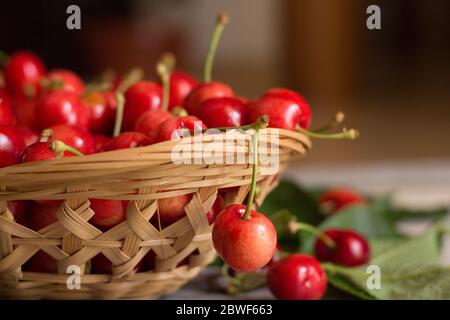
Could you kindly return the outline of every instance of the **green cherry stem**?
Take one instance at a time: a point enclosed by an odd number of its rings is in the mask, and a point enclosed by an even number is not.
[[[157,64],[156,66],[156,70],[161,80],[163,87],[162,110],[167,112],[169,103],[170,85],[170,76],[175,66],[176,61],[174,55],[170,53],[165,53]]]
[[[131,69],[120,83],[116,91],[121,93],[125,93],[130,87],[143,78],[144,73],[142,69],[137,67],[132,69]]]
[[[250,219],[250,214],[255,195],[257,187],[256,184],[257,180],[257,176],[259,156],[259,133],[260,129],[266,128],[269,121],[268,116],[263,115],[252,125],[252,129],[255,129],[252,137],[253,145],[253,157],[252,176],[250,192],[247,200],[246,209],[242,219]]]
[[[173,107],[171,110],[172,115],[179,117],[188,116],[188,112],[184,108],[180,106],[175,106],[177,107]]]
[[[78,156],[84,156],[81,152],[74,148],[65,144],[65,143],[59,140],[56,140],[52,142],[50,146],[50,149],[54,151],[56,155],[61,155],[66,151]]]
[[[225,26],[228,23],[229,19],[228,15],[224,14],[218,14],[217,20],[214,32],[212,36],[205,63],[204,72],[204,82],[210,82],[212,78],[212,68],[216,51],[222,34]]]
[[[82,94],[82,98],[83,98],[94,92],[98,91],[102,91],[101,92],[110,90],[112,86],[110,82],[105,81],[101,81],[101,82],[87,84],[85,89],[83,93]]]
[[[312,138],[325,139],[345,139],[354,140],[359,137],[359,132],[355,129],[350,129],[348,130],[344,128],[343,132],[338,133],[330,134],[319,133],[306,130],[302,128],[298,128],[297,130],[307,136]]]
[[[53,135],[53,130],[49,128],[43,130],[40,135],[39,142],[47,142]]]
[[[125,99],[123,93],[119,91],[117,91],[115,95],[117,103],[116,116],[113,134],[114,138],[120,134],[123,120],[124,107],[125,103]]]
[[[339,111],[334,116],[328,123],[317,129],[313,130],[312,131],[312,132],[317,133],[325,132],[331,129],[337,125],[343,122],[345,118],[345,114],[343,112]]]
[[[313,226],[308,224],[295,221],[292,221],[288,223],[288,228],[291,233],[296,233],[299,231],[306,231],[316,236],[320,239],[330,248],[334,248],[337,246],[336,245],[335,241],[325,234],[324,232],[317,228]]]

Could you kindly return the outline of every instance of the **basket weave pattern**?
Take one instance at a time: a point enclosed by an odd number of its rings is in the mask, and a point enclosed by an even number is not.
[[[209,164],[205,161],[199,161],[200,153],[193,152],[189,157],[193,164],[174,164],[171,157],[172,148],[181,141],[169,141],[139,148],[100,153],[83,157],[72,157],[48,161],[27,163],[0,169],[0,297],[38,299],[118,299],[157,298],[172,293],[195,276],[216,257],[211,239],[211,229],[206,214],[213,205],[219,188],[238,187],[237,191],[228,193],[225,197],[226,204],[242,202],[245,198],[251,181],[251,164],[249,160],[251,137],[247,136],[244,144],[234,141],[235,152],[246,154],[246,162],[241,164]],[[266,140],[276,133],[279,137],[278,147],[279,167],[274,174],[266,175],[261,164],[258,179],[259,192],[255,201],[258,206],[276,184],[278,176],[291,158],[305,154],[310,147],[310,140],[300,133],[276,129],[261,130],[260,142]],[[38,231],[34,231],[13,221],[13,217],[7,206],[7,201],[14,200],[45,200],[64,199],[57,216],[58,221]],[[89,204],[90,199],[105,199],[129,200],[126,220],[104,233],[88,222],[94,213]],[[186,216],[165,228],[159,228],[148,221],[158,214],[158,199],[173,197],[193,193],[192,199],[185,207]],[[80,266],[82,271],[89,260],[101,252],[113,263],[113,274],[81,274],[81,289],[70,290],[67,286],[67,267],[71,265]],[[58,274],[35,273],[22,271],[22,267],[38,250],[43,250],[57,261]],[[152,249],[156,255],[155,269],[147,272],[135,272],[135,267]],[[201,144],[215,150],[217,154],[224,153],[211,136],[203,135]],[[183,138],[180,143],[193,144],[193,138]],[[260,153],[269,149],[260,148]]]

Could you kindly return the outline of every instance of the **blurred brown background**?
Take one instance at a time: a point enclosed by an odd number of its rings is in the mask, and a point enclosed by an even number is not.
[[[170,50],[176,53],[180,67],[200,77],[216,13],[229,12],[231,20],[224,33],[214,68],[214,79],[231,84],[239,94],[252,98],[257,97],[270,86],[285,86],[299,91],[310,101],[313,111],[313,126],[319,126],[340,109],[346,112],[348,125],[360,128],[361,138],[354,142],[340,142],[318,141],[306,161],[310,164],[322,164],[393,159],[450,158],[450,2],[443,0],[422,1],[406,0],[388,1],[336,0],[186,0],[146,1],[142,0],[114,1],[29,1],[17,0],[3,2],[0,14],[0,47],[8,53],[18,49],[30,49],[43,56],[49,68],[66,67],[75,70],[88,79],[109,67],[123,73],[134,65],[143,66],[151,79],[156,60],[163,51]],[[78,4],[81,8],[82,31],[71,31],[66,28],[66,7],[71,4]],[[382,30],[368,30],[366,26],[366,7],[374,3],[381,7]]]

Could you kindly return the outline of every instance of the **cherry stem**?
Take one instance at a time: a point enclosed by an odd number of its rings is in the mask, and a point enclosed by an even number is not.
[[[345,118],[345,114],[343,112],[339,111],[334,116],[328,123],[317,129],[311,131],[315,133],[325,132],[331,129],[337,125],[343,122]]]
[[[61,155],[66,151],[78,156],[84,156],[81,152],[74,148],[65,144],[65,143],[59,140],[56,140],[52,142],[50,146],[50,149],[55,152],[56,155]]]
[[[123,117],[124,110],[125,100],[123,93],[119,91],[117,91],[115,95],[116,97],[117,105],[116,112],[116,116],[113,134],[114,138],[120,134],[122,125]]]
[[[325,139],[345,139],[354,140],[359,137],[359,133],[360,132],[355,129],[350,129],[348,130],[344,128],[342,132],[333,134],[328,134],[313,132],[302,128],[298,128],[297,130],[302,133],[312,138]]]
[[[82,98],[83,98],[94,92],[99,91],[106,91],[111,89],[111,83],[106,81],[100,81],[102,82],[95,83],[91,83],[86,86],[84,91],[82,94]]]
[[[163,87],[162,110],[167,112],[169,103],[170,85],[170,76],[175,66],[176,61],[175,56],[171,53],[166,53],[162,55],[160,60],[156,66],[156,70],[161,80]]]
[[[216,24],[214,32],[212,36],[205,63],[204,74],[204,82],[210,82],[212,78],[212,68],[215,55],[222,33],[226,24],[228,23],[229,19],[228,15],[224,14],[218,15]]]
[[[122,93],[126,92],[130,87],[143,78],[144,73],[142,69],[137,67],[130,70],[123,79],[118,86],[116,91]]]
[[[180,106],[177,106],[172,108],[171,113],[175,116],[180,117],[184,116],[188,116],[188,112],[184,108]]]
[[[337,245],[336,242],[327,235],[324,232],[317,228],[313,226],[308,224],[295,221],[291,221],[288,225],[288,229],[289,229],[291,233],[295,233],[299,231],[306,231],[315,235],[316,236],[325,243],[326,246],[332,249],[336,248]]]
[[[0,65],[3,66],[6,64],[9,59],[9,55],[4,52],[5,51],[0,50]]]
[[[49,128],[43,130],[40,135],[39,142],[47,142],[53,135],[53,130]]]
[[[253,157],[252,176],[250,192],[247,200],[246,209],[242,219],[250,219],[250,214],[255,195],[257,188],[256,184],[257,182],[257,176],[259,156],[259,133],[260,129],[266,128],[268,124],[269,120],[268,115],[264,115],[259,118],[252,124],[252,128],[254,131],[252,138],[253,144]]]
[[[36,91],[33,85],[27,82],[23,86],[23,92],[25,96],[28,100],[32,100],[35,96],[36,95]]]

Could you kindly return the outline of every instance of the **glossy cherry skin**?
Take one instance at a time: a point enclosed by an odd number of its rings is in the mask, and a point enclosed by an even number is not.
[[[49,160],[58,158],[55,152],[51,150],[51,144],[48,142],[38,142],[25,148],[21,156],[21,162],[23,163],[27,162],[42,161]],[[60,157],[69,157],[74,155],[69,152],[65,151]]]
[[[276,298],[282,300],[319,300],[325,293],[327,286],[327,281],[325,272],[317,260],[310,256],[303,254],[293,254],[282,259],[271,266],[267,274],[267,285]]]
[[[91,259],[91,273],[94,274],[112,274],[112,262],[105,256],[101,253]],[[143,263],[142,259],[136,266],[134,270],[135,272],[139,272],[142,267]]]
[[[22,51],[14,53],[10,56],[4,68],[5,85],[11,97],[18,98],[27,98],[25,93],[28,89],[34,92],[35,96],[39,94],[40,90],[40,80],[45,74],[45,68],[41,59],[31,52]]]
[[[277,243],[277,235],[274,227],[271,221],[264,215],[256,211],[250,211],[250,219],[242,219],[246,208],[246,205],[234,204],[227,207],[219,213],[215,221],[212,233],[213,244],[219,256],[232,268],[237,271],[246,272],[251,272],[263,267],[270,261],[274,254]]]
[[[188,204],[192,197],[192,193],[187,195],[184,195],[168,198],[158,200],[158,207],[159,215],[161,222],[164,226],[169,225],[179,220],[185,216],[185,212],[184,208],[186,204]]]
[[[10,105],[9,100],[0,98],[0,125],[13,126],[16,124],[16,120],[13,112]]]
[[[319,204],[326,213],[331,214],[336,212],[343,208],[347,207],[351,205],[360,204],[364,204],[366,201],[362,196],[348,189],[342,188],[334,188],[336,189],[331,189],[322,194],[319,200]]]
[[[279,98],[292,101],[296,103],[299,107],[299,124],[302,128],[307,129],[309,128],[311,121],[311,110],[309,105],[305,98],[296,92],[288,89],[282,88],[274,88],[265,92],[262,98],[268,97],[272,97]]]
[[[254,123],[260,116],[267,115],[269,118],[269,122],[268,126],[272,128],[279,128],[293,130],[297,129],[300,117],[299,105],[289,100],[278,98],[267,97],[250,103],[247,107],[247,123]]]
[[[20,161],[20,156],[25,147],[25,144],[19,132],[15,128],[7,126],[0,126],[0,168],[1,168],[16,164]]]
[[[78,95],[81,95],[85,89],[84,83],[80,77],[72,71],[64,69],[56,69],[51,71],[47,74],[47,78],[50,82],[55,81],[62,81],[62,87],[58,90],[74,92]]]
[[[146,134],[156,131],[161,123],[168,119],[173,117],[173,115],[169,113],[162,110],[157,110],[153,111],[147,111],[140,117],[135,126],[135,131],[140,132]]]
[[[95,153],[95,142],[92,136],[85,128],[69,125],[58,125],[50,127],[54,133],[53,134],[49,141],[60,140],[66,144],[76,149],[80,152],[84,154],[90,154]]]
[[[90,200],[90,207],[95,213],[93,217],[88,221],[101,230],[105,231],[113,227],[122,222],[126,219],[126,211],[122,202],[123,201],[117,200],[91,199]]]
[[[92,135],[92,136],[94,140],[95,146],[95,153],[103,151],[106,146],[111,140],[112,138],[109,136],[101,134],[96,134]]]
[[[219,194],[217,194],[216,200],[211,208],[207,213],[207,218],[210,225],[213,224],[219,213],[223,210],[225,206],[225,202],[223,197]]]
[[[200,84],[192,90],[190,94],[185,98],[183,106],[187,110],[190,115],[195,115],[197,107],[204,101],[212,98],[223,97],[233,97],[234,93],[232,89],[227,85],[223,83],[215,82],[209,82]]]
[[[31,130],[24,127],[18,127],[17,130],[21,136],[24,141],[26,147],[27,147],[39,141],[39,134]]]
[[[21,200],[17,200],[15,201],[9,201],[7,202],[7,206],[14,218],[15,222],[16,222],[24,226],[29,226],[29,220],[28,211],[30,208],[30,202],[28,201]]]
[[[232,97],[223,97],[221,98],[213,98],[206,100],[199,105],[196,110],[196,116],[203,121],[208,128],[229,127],[234,127],[243,125],[245,122],[245,104],[239,99]]]
[[[0,88],[0,100],[5,100],[8,102],[6,103],[11,103],[11,98],[5,88],[1,87]]]
[[[117,136],[111,139],[105,146],[103,151],[109,151],[123,149],[134,148],[139,147],[146,146],[154,142],[148,137],[144,134],[139,132],[124,132]]]
[[[322,240],[318,239],[315,244],[315,254],[318,259],[324,261],[330,261],[337,264],[352,267],[366,264],[369,260],[370,256],[370,248],[367,240],[360,234],[351,230],[328,229],[324,233],[335,242],[336,246],[335,248],[328,247]]]
[[[207,128],[201,120],[196,117],[192,116],[187,116],[183,117],[173,117],[166,120],[159,125],[156,135],[156,140],[160,142],[173,139],[179,139],[183,137],[185,131],[186,133],[191,131],[198,130],[202,130]]]
[[[140,81],[129,88],[125,93],[125,104],[123,118],[122,130],[127,131],[133,130],[140,116],[147,111],[160,109],[162,98],[162,89],[159,84],[148,81]]]
[[[170,79],[169,86],[170,84],[169,109],[170,111],[174,107],[178,106],[182,106],[185,98],[198,84],[197,80],[188,74],[184,72],[179,70],[174,70],[170,75]]]
[[[89,113],[86,107],[82,103],[78,95],[70,91],[56,90],[44,95],[37,104],[35,110],[37,130],[40,131],[52,126],[61,124],[72,125],[87,128],[89,123]]]
[[[113,130],[116,114],[116,108],[117,106],[113,94],[109,92],[107,93],[96,91],[94,91],[83,97],[82,101],[84,105],[88,110],[89,114],[89,130],[94,133],[111,134]]]

